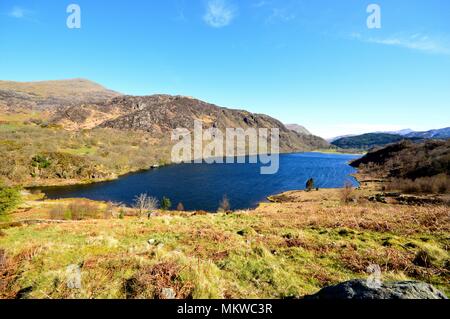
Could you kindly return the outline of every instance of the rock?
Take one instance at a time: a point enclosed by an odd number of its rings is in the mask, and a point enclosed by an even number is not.
[[[323,289],[316,294],[303,297],[306,299],[323,299],[328,300],[333,299],[337,300],[348,299],[448,299],[445,295],[431,285],[422,282],[408,281],[403,282],[383,283],[380,288],[370,288],[367,284],[367,280],[353,280],[333,286],[330,286]]]
[[[176,299],[176,294],[174,290],[175,289],[169,288],[163,288],[161,291],[161,295],[162,299]]]

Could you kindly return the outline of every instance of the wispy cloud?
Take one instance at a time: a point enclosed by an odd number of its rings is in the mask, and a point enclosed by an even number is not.
[[[24,8],[17,6],[16,6],[11,9],[11,11],[7,14],[11,17],[21,19],[19,18],[24,18],[29,12],[29,11],[24,9]]]
[[[419,33],[411,34],[412,35],[398,34],[387,37],[365,37],[360,34],[353,34],[352,37],[365,42],[379,44],[383,45],[394,46],[415,50],[421,51],[434,54],[441,54],[450,55],[450,39],[442,37],[433,37]]]
[[[283,8],[273,8],[270,15],[267,19],[266,22],[268,23],[272,23],[278,21],[284,22],[288,22],[294,20],[296,17],[295,13],[292,12],[287,9]]]
[[[257,8],[261,8],[269,4],[269,2],[264,0],[259,0],[261,1],[258,1],[252,4],[252,7]]]
[[[212,27],[217,28],[221,28],[227,26],[232,22],[236,15],[236,8],[225,0],[209,0],[207,4],[206,12],[203,18],[206,24]]]

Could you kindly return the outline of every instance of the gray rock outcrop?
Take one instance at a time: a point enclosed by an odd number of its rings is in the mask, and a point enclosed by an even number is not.
[[[389,283],[382,283],[380,287],[370,287],[365,280],[353,280],[336,285],[324,288],[316,294],[303,297],[306,299],[313,299],[328,300],[332,299],[336,300],[349,299],[408,299],[447,299],[447,297],[441,292],[429,284],[421,282],[410,281]]]

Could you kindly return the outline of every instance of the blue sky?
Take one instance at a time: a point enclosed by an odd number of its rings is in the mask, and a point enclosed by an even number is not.
[[[22,81],[74,78],[87,78],[123,93],[140,95],[163,93],[193,96],[219,105],[269,114],[287,123],[303,124],[314,133],[326,137],[352,133],[409,128],[420,130],[450,126],[450,0],[397,0],[393,1],[329,0],[111,0],[34,1],[1,0],[0,5],[0,79]],[[368,29],[366,8],[371,3],[379,4],[381,9],[381,29]],[[81,7],[81,29],[68,29],[66,8],[73,2]]]

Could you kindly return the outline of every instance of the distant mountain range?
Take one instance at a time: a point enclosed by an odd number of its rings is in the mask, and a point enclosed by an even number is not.
[[[343,149],[349,149],[368,150],[372,148],[398,142],[404,140],[405,138],[404,136],[385,133],[370,133],[356,136],[344,137],[334,141],[331,144]]]
[[[416,137],[416,138],[431,139],[446,139],[450,138],[450,127],[446,127],[448,128],[438,129],[432,130],[424,132],[412,132],[404,136],[411,138]]]
[[[284,152],[304,151],[330,148],[330,144],[322,138],[312,135],[305,130],[291,130],[279,121],[267,115],[251,113],[243,110],[238,110],[221,107],[191,97],[164,95],[138,96],[128,96],[109,90],[98,84],[84,79],[75,79],[71,80],[34,82],[23,82],[0,81],[0,111],[10,112],[44,111],[49,114],[47,118],[49,124],[58,125],[68,130],[75,130],[101,128],[112,128],[122,130],[132,130],[148,132],[155,137],[160,138],[178,127],[192,129],[194,120],[202,120],[204,128],[216,127],[220,129],[231,128],[280,128],[280,150]]]
[[[450,139],[450,128],[444,128],[442,129],[432,130],[424,132],[416,132],[409,129],[393,132],[382,132],[372,133],[342,137],[332,140],[331,144],[342,149],[353,149],[368,150],[375,147],[379,147],[405,140],[416,141],[430,139]]]
[[[409,134],[413,133],[415,132],[411,129],[404,129],[402,130],[395,131],[381,132],[376,132],[379,133],[386,133],[390,134],[397,135],[405,136]]]

